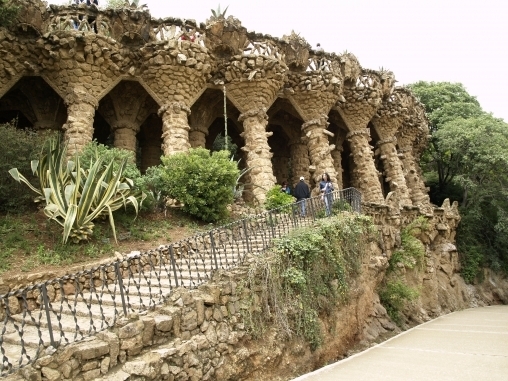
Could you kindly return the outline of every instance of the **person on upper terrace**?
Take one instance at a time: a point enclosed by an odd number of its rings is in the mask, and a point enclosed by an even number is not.
[[[289,186],[286,181],[284,181],[281,186],[281,192],[288,194],[291,194],[291,190]]]
[[[87,3],[85,4],[89,6],[93,5],[98,6],[98,0],[74,0],[74,3],[80,5],[78,4]]]

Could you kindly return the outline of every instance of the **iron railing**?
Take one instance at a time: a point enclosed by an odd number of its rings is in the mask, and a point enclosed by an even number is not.
[[[326,201],[319,197],[312,198],[234,222],[168,245],[139,254],[131,254],[120,260],[16,290],[0,296],[0,317],[2,324],[0,331],[0,376],[5,376],[33,362],[50,346],[54,348],[82,340],[103,330],[113,327],[118,318],[133,312],[144,311],[164,302],[175,287],[195,288],[210,279],[214,271],[221,269],[229,269],[240,264],[247,253],[260,253],[268,248],[272,239],[282,237],[295,228],[311,226],[316,219],[327,215],[326,204],[335,209],[349,209],[359,213],[361,208],[361,195],[355,188],[349,188],[328,194]],[[306,215],[302,216],[302,204],[305,204]]]

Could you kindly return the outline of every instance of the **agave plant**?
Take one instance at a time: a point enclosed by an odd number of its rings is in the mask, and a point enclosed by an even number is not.
[[[34,187],[15,167],[8,172],[16,181],[25,183],[31,190],[38,194],[36,201],[44,201],[46,205],[44,209],[45,215],[59,224],[63,227],[63,243],[67,242],[69,238],[76,243],[83,240],[87,240],[93,232],[93,221],[100,217],[108,216],[116,242],[116,233],[113,212],[123,206],[132,205],[137,213],[140,205],[146,196],[144,193],[137,194],[132,190],[133,184],[132,180],[122,177],[127,160],[122,162],[117,170],[113,172],[113,163],[104,166],[104,159],[100,158],[90,164],[90,169],[83,169],[77,156],[74,161],[66,161],[66,148],[57,141],[51,140],[47,144],[39,160],[32,161],[32,170],[39,178],[39,188]]]
[[[229,6],[227,6],[222,12],[219,4],[216,10],[212,9],[211,10],[212,14],[214,18],[219,20],[220,19],[224,19],[225,17],[225,15]]]

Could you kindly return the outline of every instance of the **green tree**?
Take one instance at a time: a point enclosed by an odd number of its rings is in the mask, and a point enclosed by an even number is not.
[[[422,161],[421,166],[426,176],[430,183],[431,191],[431,200],[440,205],[445,197],[446,198],[445,194],[453,191],[453,182],[457,169],[455,159],[442,150],[435,133],[441,129],[445,123],[455,120],[464,120],[468,118],[482,115],[483,112],[476,98],[468,94],[463,85],[459,83],[439,82],[427,82],[421,81],[408,86],[419,98],[424,105],[430,124],[429,128],[432,135],[428,147],[422,156]]]
[[[457,232],[457,244],[461,258],[462,274],[467,281],[472,281],[480,274],[480,270],[484,265],[497,270],[508,271],[508,124],[483,111],[477,100],[469,94],[461,84],[419,82],[410,86],[424,104],[430,121],[432,135],[429,146],[422,157],[422,167],[431,189],[431,200],[439,204],[445,197],[460,201],[460,211],[462,219]]]
[[[458,230],[457,241],[459,249],[463,257],[466,280],[472,281],[479,271],[481,266],[485,265],[498,270],[508,270],[508,124],[487,114],[466,119],[459,118],[446,123],[435,135],[442,151],[449,159],[455,173],[454,182],[462,190],[461,207],[462,220]]]
[[[0,27],[6,27],[10,25],[15,19],[19,12],[19,6],[14,3],[10,0],[0,0]]]

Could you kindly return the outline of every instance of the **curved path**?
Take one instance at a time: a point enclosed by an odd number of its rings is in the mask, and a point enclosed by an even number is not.
[[[366,380],[371,381],[426,381],[430,380],[443,381],[476,381],[480,380],[499,381],[508,381],[508,306],[491,306],[464,310],[445,315],[411,329],[387,341],[346,359],[295,379],[294,381],[338,381],[343,380],[356,381]]]

